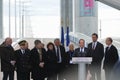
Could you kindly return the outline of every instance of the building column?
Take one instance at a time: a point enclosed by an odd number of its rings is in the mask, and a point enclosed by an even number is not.
[[[66,20],[67,22],[66,11],[66,0],[61,0],[61,6],[60,4],[61,9],[60,13],[61,19],[61,27],[63,27],[65,33],[66,31],[66,26],[67,28]]]
[[[73,4],[72,0],[61,0],[61,25],[64,29],[65,34],[66,32],[67,27],[69,27],[69,30],[72,31],[73,31],[73,5],[71,4]]]
[[[74,0],[74,12],[75,10],[74,14],[75,26],[75,31],[73,32],[77,32],[82,33],[88,36],[91,36],[92,33],[98,33],[98,8],[97,1],[93,0]]]
[[[3,38],[3,0],[0,0],[0,38]]]
[[[68,0],[69,5],[68,9],[69,7],[69,13],[68,11],[69,17],[69,28],[70,32],[73,32],[73,0]]]

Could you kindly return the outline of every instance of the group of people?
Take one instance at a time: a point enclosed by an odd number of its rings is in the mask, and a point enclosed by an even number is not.
[[[91,76],[90,80],[96,80],[101,80],[101,65],[103,60],[103,68],[105,70],[106,80],[110,80],[110,78],[112,71],[116,63],[119,59],[118,54],[118,52],[116,48],[112,43],[113,42],[112,38],[108,37],[106,40],[107,47],[106,47],[104,51],[104,45],[97,41],[98,37],[99,36],[95,33],[93,33],[92,36],[92,42],[88,44],[88,47],[85,47],[85,41],[84,39],[80,39],[79,42],[79,48],[74,49],[74,45],[72,44],[69,45],[69,51],[66,52],[65,47],[61,45],[61,43],[59,39],[55,39],[54,42],[55,43],[49,42],[47,45],[47,49],[44,48],[43,43],[39,40],[35,40],[34,43],[35,47],[34,48],[30,50],[28,47],[28,42],[25,40],[23,40],[18,43],[20,47],[20,49],[14,51],[13,47],[11,46],[12,42],[12,39],[10,38],[6,38],[4,42],[0,45],[0,49],[1,65],[1,70],[3,73],[3,79],[1,80],[7,80],[9,76],[9,80],[14,80],[14,70],[16,70],[17,74],[17,80],[30,80],[31,78],[34,80],[44,80],[47,76],[47,80],[64,80],[64,78],[67,80],[75,80],[69,76],[76,76],[76,74],[72,74],[70,73],[74,70],[71,66],[75,65],[71,63],[72,59],[72,57],[92,57],[92,61],[91,64],[87,65],[86,64],[87,71],[89,71],[91,75]],[[104,58],[104,62],[103,59],[103,57]],[[72,70],[71,71],[71,72],[68,71]],[[86,76],[87,78],[87,73]]]

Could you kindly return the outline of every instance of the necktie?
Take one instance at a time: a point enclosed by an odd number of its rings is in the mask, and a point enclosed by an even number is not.
[[[81,48],[80,53],[84,52],[83,51],[82,52],[83,48]]]
[[[22,50],[22,54],[25,54],[25,50]]]
[[[109,49],[109,47],[106,47],[106,53]]]
[[[60,59],[59,48],[58,46],[57,48],[57,61],[61,60]]]
[[[95,43],[94,41],[92,48],[94,51],[95,47]]]
[[[38,49],[40,61],[42,61],[42,53],[41,49]]]

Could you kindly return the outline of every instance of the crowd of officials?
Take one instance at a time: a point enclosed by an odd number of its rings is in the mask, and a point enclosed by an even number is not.
[[[99,36],[95,33],[93,33],[92,36],[92,42],[88,44],[88,47],[85,47],[85,41],[84,39],[80,39],[79,42],[79,47],[75,49],[74,50],[74,45],[72,44],[69,45],[69,51],[66,52],[64,46],[62,46],[60,40],[55,38],[54,43],[50,42],[47,45],[47,49],[45,49],[43,43],[39,40],[35,40],[34,43],[34,48],[30,50],[28,47],[28,44],[31,44],[26,41],[27,40],[23,40],[18,43],[20,47],[20,49],[14,51],[13,47],[11,46],[12,42],[12,39],[10,38],[6,38],[4,42],[0,45],[0,49],[1,65],[1,71],[3,72],[3,76],[2,80],[8,80],[6,79],[13,80],[14,80],[14,71],[16,71],[17,75],[17,80],[30,80],[31,78],[34,80],[45,80],[43,79],[47,78],[47,80],[64,80],[64,78],[67,80],[77,80],[77,78],[75,78],[77,74],[73,73],[73,74],[71,73],[75,71],[74,70],[73,65],[70,63],[72,59],[72,57],[92,57],[92,63],[88,65],[86,65],[87,71],[89,71],[91,75],[91,76],[90,80],[101,80],[101,69],[102,59],[103,61],[103,68],[105,71],[106,80],[110,80],[111,73],[116,63],[119,59],[118,54],[118,52],[116,48],[112,43],[113,41],[111,37],[106,38],[106,44],[107,46],[104,51],[104,45],[97,41],[98,37]],[[86,76],[87,78],[87,73]],[[104,61],[103,59],[104,57]]]

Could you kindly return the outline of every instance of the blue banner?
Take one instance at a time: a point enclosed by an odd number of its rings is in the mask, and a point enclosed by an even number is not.
[[[61,29],[61,43],[64,47],[64,30],[62,26]]]
[[[69,34],[69,27],[67,27],[67,31],[66,38],[66,46],[69,46],[70,41]]]

